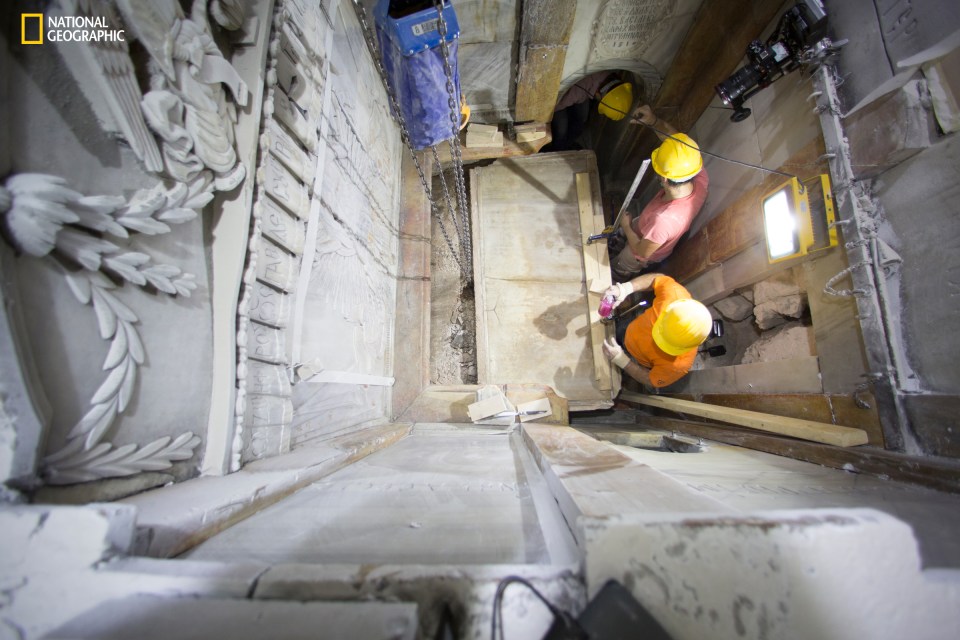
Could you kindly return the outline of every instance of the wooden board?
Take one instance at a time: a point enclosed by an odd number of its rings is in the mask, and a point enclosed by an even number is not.
[[[556,104],[566,55],[577,7],[576,2],[556,2],[552,0],[524,0],[521,18],[519,62],[514,110],[516,122],[532,121],[550,122]]]
[[[707,424],[678,419],[643,416],[639,425],[707,439],[855,473],[865,473],[898,481],[911,483],[938,490],[960,493],[960,463],[942,458],[914,456],[870,447],[842,448],[772,435],[734,427]]]
[[[867,433],[861,429],[852,428],[817,422],[707,404],[685,400],[625,392],[621,396],[622,400],[682,413],[717,420],[772,433],[843,447],[862,445],[868,442]]]
[[[478,375],[479,384],[531,383],[547,385],[569,400],[571,411],[610,407],[620,382],[597,345],[614,329],[600,323],[597,331],[590,322],[591,303],[588,299],[586,265],[596,283],[605,288],[610,282],[609,266],[599,255],[603,245],[589,246],[584,257],[583,238],[603,223],[595,156],[591,151],[546,154],[502,161],[470,171],[473,223]],[[589,188],[578,194],[576,174],[586,174]],[[581,230],[581,222],[592,227]]]

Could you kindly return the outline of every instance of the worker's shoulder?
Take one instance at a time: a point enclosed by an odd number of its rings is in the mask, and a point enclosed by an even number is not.
[[[688,298],[692,297],[686,288],[670,276],[663,274],[657,274],[653,283],[655,294],[658,298],[665,299],[671,299]]]

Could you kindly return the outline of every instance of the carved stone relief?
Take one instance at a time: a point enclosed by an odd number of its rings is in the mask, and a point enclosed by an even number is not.
[[[306,239],[304,222],[309,216],[321,102],[317,87],[322,86],[325,69],[321,38],[327,26],[316,21],[316,11],[309,11],[306,6],[287,0],[275,10],[266,75],[267,89],[264,100],[260,162],[257,172],[257,195],[253,213],[246,272],[238,313],[238,345],[237,394],[231,467],[236,470],[242,462],[289,451],[292,409],[286,328],[289,322]]]
[[[139,448],[133,443],[115,449],[111,443],[104,441],[107,432],[128,406],[134,394],[138,370],[146,358],[134,311],[113,294],[118,285],[100,271],[139,286],[150,286],[166,294],[188,296],[195,287],[193,274],[183,273],[177,266],[152,263],[149,255],[124,249],[104,237],[126,238],[132,233],[152,235],[170,232],[169,225],[192,220],[213,195],[208,191],[209,175],[202,172],[190,185],[178,183],[168,189],[163,184],[136,193],[129,201],[116,196],[85,196],[69,188],[64,179],[40,174],[19,174],[8,178],[0,189],[0,208],[9,237],[15,248],[32,257],[48,259],[60,269],[78,303],[93,306],[101,339],[109,341],[111,346],[101,368],[108,373],[89,402],[90,408],[69,431],[67,442],[44,459],[41,473],[49,484],[65,484],[168,468],[174,460],[189,459],[200,439],[189,431],[174,439],[163,437]]]
[[[650,0],[640,3],[630,0],[608,0],[601,10],[599,18],[594,26],[594,40],[597,57],[610,59],[631,58],[642,58],[649,46],[656,40],[663,25],[670,17],[675,3],[671,0]]]
[[[0,214],[5,238],[22,255],[13,262],[17,271],[30,260],[42,260],[48,274],[60,273],[76,304],[91,309],[100,338],[108,343],[100,380],[78,416],[57,414],[38,473],[46,484],[70,484],[169,468],[175,462],[192,458],[201,438],[192,431],[155,438],[143,445],[129,440],[143,437],[143,427],[131,439],[120,418],[137,404],[143,369],[150,364],[137,305],[123,285],[143,287],[150,293],[188,298],[197,287],[196,278],[173,264],[155,261],[143,246],[149,237],[169,233],[172,226],[193,221],[212,199],[214,191],[235,188],[247,173],[234,150],[235,104],[246,105],[248,89],[216,45],[207,16],[207,0],[195,0],[188,18],[176,0],[145,3],[131,0],[63,0],[48,9],[53,14],[101,17],[109,24],[126,28],[126,41],[91,42],[61,51],[75,82],[90,100],[103,131],[117,132],[152,178],[137,179],[135,183],[154,185],[131,194],[87,196],[73,186],[69,171],[63,177],[31,173],[12,174],[0,187]],[[233,30],[244,23],[243,3],[237,0],[213,0],[210,9],[217,24]],[[127,44],[136,38],[147,54],[145,69],[138,69]],[[83,184],[102,182],[110,176],[108,169],[83,171]],[[276,232],[290,242],[297,242],[296,226]],[[160,252],[170,256],[186,255],[169,244]],[[70,334],[65,348],[83,341],[84,336]],[[149,90],[143,93],[137,78],[149,78]],[[51,136],[70,136],[73,132],[52,131]],[[87,122],[59,120],[69,127]]]

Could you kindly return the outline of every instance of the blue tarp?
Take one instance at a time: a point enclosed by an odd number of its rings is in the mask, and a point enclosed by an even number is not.
[[[378,39],[388,80],[394,90],[410,135],[412,148],[419,150],[451,138],[453,134],[453,126],[450,120],[451,109],[448,100],[447,82],[439,36],[436,26],[437,11],[431,8],[397,20],[390,18],[386,11],[390,0],[380,0],[376,10],[376,23]],[[459,28],[451,5],[446,5],[443,12],[448,31],[447,39],[454,84],[456,115],[459,123],[460,89],[457,59]]]

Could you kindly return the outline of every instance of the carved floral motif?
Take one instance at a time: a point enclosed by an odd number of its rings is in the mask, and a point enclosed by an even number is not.
[[[135,313],[114,295],[117,285],[100,271],[109,272],[137,286],[150,286],[170,295],[188,296],[196,287],[193,276],[172,265],[154,264],[147,254],[125,250],[105,237],[127,238],[131,232],[153,235],[170,232],[170,225],[193,220],[212,197],[210,173],[202,172],[190,184],[176,183],[170,188],[162,184],[137,192],[128,202],[120,196],[85,196],[69,188],[63,178],[41,174],[20,174],[9,177],[0,189],[0,210],[5,234],[16,249],[35,257],[51,260],[63,270],[67,283],[79,303],[93,306],[101,338],[111,342],[102,369],[109,372],[90,400],[91,407],[68,434],[66,444],[43,461],[43,475],[50,484],[65,484],[168,468],[176,460],[189,459],[201,439],[188,431],[172,440],[168,435],[139,448],[133,443],[116,448],[102,439],[130,402],[145,355]]]

